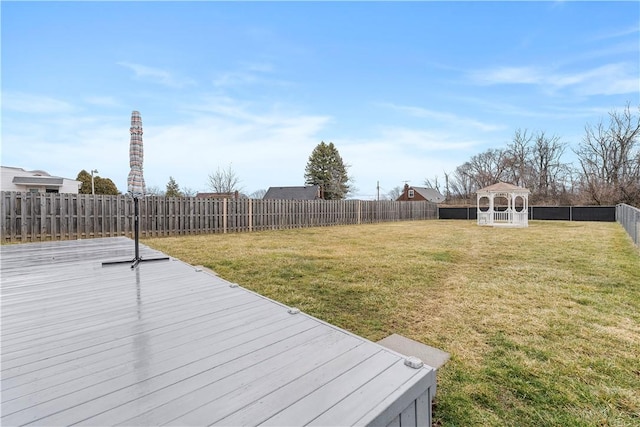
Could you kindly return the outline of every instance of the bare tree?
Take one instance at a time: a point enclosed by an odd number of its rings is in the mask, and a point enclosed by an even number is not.
[[[164,196],[165,193],[163,192],[159,186],[155,185],[150,185],[152,186],[146,186],[145,193],[146,195],[159,196]]]
[[[487,151],[473,156],[469,162],[469,174],[479,189],[494,184],[507,178],[507,167],[508,165],[506,151],[499,149],[488,149]]]
[[[633,115],[630,110],[629,103],[626,107],[622,112],[616,111],[610,112],[608,125],[603,124],[601,120],[596,126],[587,125],[585,129],[586,133],[579,148],[576,152],[582,172],[582,189],[595,204],[605,204],[626,203],[634,205],[640,205],[640,115]]]
[[[443,173],[445,180],[445,195],[444,193],[445,199],[445,203],[449,201],[451,196],[450,181],[450,177],[451,173],[444,172]]]
[[[397,186],[392,189],[388,191],[386,195],[386,199],[391,200],[396,200],[402,195],[403,191],[403,187],[399,186]]]
[[[431,180],[427,178],[424,181],[424,185],[428,188],[436,189],[439,193],[440,191],[440,184],[438,180],[438,176],[436,175],[433,180]]]
[[[507,147],[505,154],[505,163],[507,176],[507,180],[516,185],[523,187],[531,187],[532,182],[531,153],[531,143],[533,139],[533,135],[526,129],[525,130],[517,129],[514,134],[512,141]]]
[[[213,192],[220,193],[231,193],[242,190],[239,186],[240,179],[230,165],[224,170],[218,167],[215,173],[208,174],[208,186]]]
[[[191,188],[189,187],[182,187],[181,191],[184,196],[187,197],[193,197],[195,196],[197,192]]]
[[[472,193],[478,189],[472,177],[471,164],[468,162],[467,162],[457,167],[450,178],[449,183],[453,198],[458,199],[466,203],[470,202]]]
[[[248,198],[255,199],[262,199],[267,192],[267,190],[263,189],[259,189],[249,194]]]
[[[562,163],[561,159],[566,149],[566,145],[557,135],[547,136],[542,130],[536,134],[534,144],[532,150],[533,181],[534,197],[548,202],[552,199],[555,200],[566,185],[569,168],[567,164]]]

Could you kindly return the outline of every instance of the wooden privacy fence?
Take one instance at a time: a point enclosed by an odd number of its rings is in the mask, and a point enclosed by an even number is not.
[[[264,230],[427,219],[437,219],[437,207],[435,203],[426,202],[339,200],[334,201],[318,200],[209,199],[190,197],[177,197],[147,196],[139,200],[140,237],[150,237],[195,234],[257,231]],[[133,237],[133,199],[127,195],[101,195],[1,192],[2,242],[21,242],[123,236]]]

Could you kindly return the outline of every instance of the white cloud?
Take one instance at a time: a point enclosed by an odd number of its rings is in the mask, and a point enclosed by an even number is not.
[[[271,63],[265,62],[246,62],[242,64],[244,68],[250,71],[266,73],[271,73],[275,71],[275,67]]]
[[[444,171],[449,172],[468,158],[475,146],[482,142],[454,138],[446,135],[405,128],[387,128],[380,131],[379,135],[367,140],[338,140],[336,144],[345,162],[351,165],[348,173],[356,179],[355,185],[358,189],[354,197],[370,199],[377,197],[377,187],[379,182],[381,198],[396,186],[402,186],[405,181],[415,185],[422,185],[427,177],[432,179],[436,175],[443,177]]]
[[[637,71],[637,65],[622,63],[614,63],[583,71],[568,73],[557,72],[548,69],[532,67],[502,67],[471,73],[472,80],[480,84],[490,85],[511,84],[527,84],[540,86],[544,89],[553,91],[564,90],[570,90],[575,94],[584,96],[595,95],[607,95],[637,93],[640,86],[640,78],[634,70]]]
[[[249,73],[243,72],[227,72],[219,75],[213,79],[213,85],[219,87],[223,87],[243,85],[252,84],[256,83],[258,80],[257,76]]]
[[[32,114],[66,114],[76,111],[76,108],[64,101],[46,96],[29,94],[20,92],[5,92],[2,93],[2,109],[4,110]]]
[[[104,107],[121,107],[122,105],[115,97],[107,96],[92,96],[84,99],[87,104]]]
[[[540,70],[530,67],[497,67],[499,68],[479,71],[472,74],[472,79],[481,84],[493,85],[494,84],[540,84],[544,79],[544,77]]]
[[[225,167],[230,164],[242,181],[241,185],[247,193],[277,185],[302,185],[304,181],[304,168],[313,149],[322,140],[321,136],[332,118],[327,116],[309,115],[288,111],[262,111],[246,103],[240,103],[232,99],[212,97],[201,103],[182,108],[193,113],[193,120],[175,125],[145,128],[145,177],[149,184],[163,187],[171,174],[179,184],[205,191],[207,176],[219,167]],[[388,127],[379,129],[370,139],[348,140],[337,135],[332,139],[346,162],[351,165],[350,173],[356,180],[359,197],[371,196],[376,180],[384,179],[386,186],[400,185],[406,179],[419,184],[426,178],[454,168],[486,141],[461,136],[460,132],[430,131],[405,127]]]
[[[304,168],[311,152],[320,140],[319,136],[331,118],[327,116],[301,114],[294,111],[264,110],[254,106],[237,102],[229,98],[213,98],[182,109],[180,121],[168,124],[144,126],[144,144],[145,150],[144,173],[147,184],[164,188],[170,176],[174,177],[179,185],[206,191],[207,176],[218,167],[225,167],[230,164],[242,180],[241,184],[247,193],[274,185],[302,185],[304,181]],[[57,175],[72,178],[82,169],[98,169],[101,176],[111,178],[121,191],[126,191],[126,180],[128,172],[129,131],[127,118],[111,116],[89,116],[78,114],[44,117],[34,123],[27,114],[16,116],[3,127],[3,164],[31,169],[43,169]]]
[[[181,78],[174,75],[168,71],[143,65],[126,62],[118,62],[118,64],[131,70],[135,73],[135,78],[146,80],[166,86],[177,88],[181,88],[186,86],[195,85],[195,81],[189,78]]]
[[[145,127],[145,176],[148,182],[164,186],[171,174],[179,184],[205,191],[207,176],[219,167],[225,167],[230,164],[241,179],[245,191],[250,192],[276,185],[302,185],[305,165],[309,155],[319,141],[318,135],[329,121],[330,117],[299,114],[294,112],[260,111],[247,104],[242,104],[228,98],[212,98],[199,104],[193,105],[184,110],[192,112],[192,118],[179,124],[155,127]]]
[[[3,136],[3,164],[8,163],[30,169],[43,169],[52,174],[69,178],[75,178],[80,170],[98,169],[101,176],[111,178],[121,191],[126,189],[126,177],[129,169],[126,160],[128,156],[128,132],[109,121],[101,118],[69,117],[63,120],[49,120],[33,122],[29,133],[20,133],[20,127],[25,125],[23,121],[15,121]]]
[[[619,28],[613,29],[607,32],[602,32],[591,39],[592,41],[613,39],[614,38],[618,38],[636,34],[640,33],[640,22],[635,25],[625,28],[621,29]]]
[[[415,129],[403,127],[387,127],[382,130],[379,138],[383,141],[402,147],[407,151],[411,151],[414,155],[418,153],[451,150],[469,149],[478,143],[470,139],[444,131],[440,132],[428,131],[420,129]]]
[[[580,105],[571,104],[566,106],[556,105],[545,105],[539,104],[522,106],[506,102],[501,102],[484,98],[470,97],[461,98],[461,100],[486,113],[501,116],[512,116],[535,119],[565,119],[588,118],[598,115],[606,115],[610,107],[591,107]]]
[[[581,95],[608,95],[634,93],[640,92],[640,76],[629,72],[633,68],[625,64],[609,64],[585,72],[569,76],[560,76],[557,84],[561,87],[576,85],[575,91]]]
[[[219,73],[212,81],[213,85],[217,87],[227,87],[248,85],[263,84],[273,86],[286,86],[291,84],[283,80],[276,79],[271,76],[275,69],[272,64],[264,62],[253,62],[251,63],[244,63],[236,70]]]
[[[381,104],[382,106],[406,113],[413,117],[433,119],[452,126],[456,128],[465,127],[469,127],[486,132],[491,131],[499,130],[504,128],[504,126],[485,123],[478,120],[445,112],[426,109],[419,107],[395,105],[396,104]]]

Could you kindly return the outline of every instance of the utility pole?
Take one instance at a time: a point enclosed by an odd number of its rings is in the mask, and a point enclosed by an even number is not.
[[[92,169],[91,172],[91,177],[92,195],[96,194],[95,193],[94,177],[94,173],[98,174],[98,170],[96,169]]]

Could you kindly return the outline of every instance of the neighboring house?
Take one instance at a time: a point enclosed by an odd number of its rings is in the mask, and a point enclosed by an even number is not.
[[[27,171],[21,168],[1,166],[0,187],[2,191],[27,192],[50,193],[67,193],[78,194],[79,190],[82,185],[82,181],[53,176],[46,172],[41,170]]]
[[[433,188],[420,187],[416,187],[408,186],[408,184],[405,184],[402,194],[398,197],[397,201],[428,201],[436,203],[441,203],[445,201],[445,197],[437,190]]]
[[[265,199],[292,200],[311,200],[322,199],[320,186],[316,185],[310,186],[301,186],[279,187],[270,187],[262,198]]]
[[[234,191],[236,192],[226,193],[197,193],[196,196],[198,198],[207,198],[222,199],[226,198],[231,199],[239,199],[239,195],[238,191]]]

